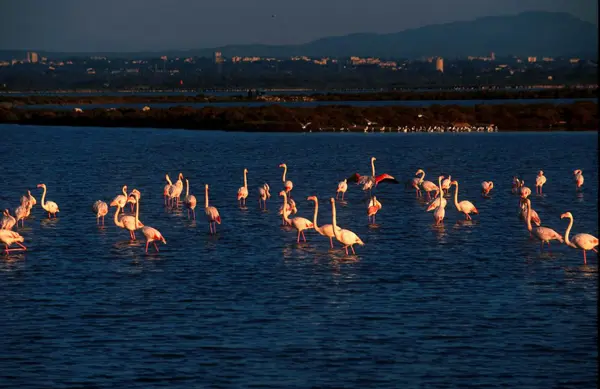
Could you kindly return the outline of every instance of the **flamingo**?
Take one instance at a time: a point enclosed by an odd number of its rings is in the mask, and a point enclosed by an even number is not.
[[[30,204],[29,200],[27,196],[23,196],[21,200],[21,205],[15,209],[16,224],[17,228],[19,226],[19,222],[20,220],[23,228],[24,226],[24,220],[29,216],[30,212]]]
[[[96,212],[97,224],[99,224],[100,220],[101,217],[102,219],[102,224],[104,227],[104,218],[105,216],[108,212],[108,207],[107,203],[101,200],[98,200],[93,204],[92,209],[95,214]]]
[[[447,176],[449,177],[443,179],[440,185],[440,187],[444,195],[447,195],[449,191],[450,187],[451,179],[451,175]]]
[[[122,188],[122,194],[117,195],[110,204],[110,206],[117,206],[123,209],[126,205],[128,200],[127,190],[127,186],[125,184]]]
[[[421,189],[420,187],[423,182],[425,174],[425,173],[422,169],[418,169],[416,173],[415,172],[415,176],[417,176],[421,173],[421,177],[414,177],[410,182],[410,186],[414,188],[416,192],[416,196],[418,199],[421,195]]]
[[[167,206],[168,204],[168,199],[170,199],[169,194],[173,185],[171,180],[168,174],[166,174],[165,179],[166,177],[167,185],[165,185],[163,192],[164,201],[164,205]]]
[[[484,197],[488,197],[490,192],[493,188],[493,182],[491,181],[483,181],[481,185],[482,185],[482,196]]]
[[[376,199],[376,196],[373,196],[368,205],[367,211],[369,222],[371,222],[371,217],[372,219],[372,224],[375,224],[375,216],[378,211],[382,208],[382,204]]]
[[[546,241],[550,247],[550,240],[558,240],[561,244],[564,241],[562,236],[551,228],[545,227],[540,226],[532,228],[531,221],[531,203],[530,199],[526,199],[527,215],[526,219],[527,223],[527,228],[531,235],[535,237],[541,241],[541,246],[540,250],[543,251],[543,245]]]
[[[546,178],[544,175],[543,171],[540,170],[536,178],[535,184],[536,190],[536,194],[542,195],[542,188],[543,186],[546,182]]]
[[[435,194],[436,198],[440,191],[440,188],[432,182],[427,180],[421,182],[421,186],[423,189],[427,194],[427,200],[431,200],[431,196],[430,192],[436,192]],[[423,173],[423,178],[425,175],[423,171]]]
[[[37,202],[34,196],[32,196],[30,190],[28,190],[28,198],[30,206],[30,208],[31,208],[37,204]]]
[[[438,197],[440,199],[439,204],[439,205],[435,210],[433,214],[434,219],[436,225],[441,225],[445,216],[445,207],[447,203],[448,202],[442,201],[443,197],[442,193],[441,191]],[[443,176],[439,176],[438,179],[438,183],[441,188],[442,182],[442,180]]]
[[[438,196],[432,201],[431,201],[426,209],[426,213],[436,209],[441,206],[441,207],[445,208],[447,204],[447,200],[442,196],[438,194]],[[441,177],[443,180],[444,176],[440,176],[439,175],[438,180],[439,181]]]
[[[128,203],[130,203],[131,211],[132,212],[133,212],[135,204],[137,204],[137,198],[139,198],[141,196],[140,192],[136,189],[135,189],[128,195],[127,202]],[[137,197],[135,195],[137,192]]]
[[[295,217],[291,219],[288,218],[288,212],[283,212],[283,216],[286,223],[292,226],[298,231],[297,238],[297,243],[300,243],[300,236],[302,235],[304,242],[307,242],[304,234],[304,230],[314,228],[314,224],[307,219],[302,217]],[[284,204],[287,203],[287,196],[285,191],[282,191],[278,194],[284,198]]]
[[[116,205],[117,209],[114,216],[114,221],[115,225],[121,228],[126,229],[130,232],[130,237],[132,241],[136,241],[135,230],[144,227],[144,224],[139,221],[139,199],[138,197],[137,202],[135,216],[127,215],[121,216],[119,219],[119,213],[122,208],[118,204]]]
[[[564,218],[570,218],[569,224],[566,230],[564,239],[566,244],[571,247],[582,250],[583,252],[584,264],[587,264],[586,255],[586,250],[592,250],[598,254],[596,247],[598,246],[599,242],[598,238],[586,233],[581,233],[574,235],[572,240],[569,239],[569,234],[574,222],[573,216],[569,211],[561,215],[561,219]]]
[[[175,207],[179,207],[180,203],[180,197],[183,190],[183,180],[182,182],[183,177],[182,173],[179,173],[178,178],[174,185],[170,188],[169,194],[170,198],[171,196],[172,202],[175,202]]]
[[[527,214],[527,212],[526,199],[520,199],[520,211],[519,215],[521,219],[526,220]],[[531,221],[538,226],[541,226],[541,220],[537,212],[532,208],[530,211],[531,211]]]
[[[6,246],[4,251],[7,256],[9,252],[18,251],[24,251],[28,249],[21,243],[25,241],[23,240],[25,239],[18,233],[10,230],[6,230],[2,229],[4,230],[0,230],[0,241]],[[15,243],[21,248],[9,249],[9,246]]]
[[[452,181],[451,185],[455,185],[456,187],[454,198],[455,208],[460,212],[464,213],[466,220],[472,220],[470,213],[477,214],[479,213],[477,209],[470,201],[464,200],[459,203],[458,200],[458,192],[459,188],[456,180]]]
[[[247,176],[248,170],[246,169],[245,168],[243,172],[244,176],[244,186],[243,186],[238,189],[237,195],[237,199],[240,203],[240,207],[245,206],[246,204],[246,200],[248,196]]]
[[[528,198],[531,193],[531,189],[528,187],[524,186],[524,181],[520,181],[520,187],[519,189],[520,197],[524,199]]]
[[[517,177],[513,177],[513,180],[511,192],[514,194],[518,194],[519,193],[521,188],[524,184],[524,181],[522,181],[518,178]]]
[[[288,180],[286,181],[287,168],[287,164],[280,164],[279,167],[284,169],[282,180],[284,183],[284,187],[289,199],[291,200],[291,190],[293,189],[293,185],[292,181]]]
[[[343,179],[345,180],[339,182],[338,185],[336,193],[336,199],[338,199],[339,193],[342,193],[342,201],[344,201],[344,197],[345,193],[346,192],[348,187],[347,183],[347,179]]]
[[[265,211],[267,209],[266,200],[271,197],[270,193],[270,189],[269,185],[266,183],[262,185],[264,186],[259,187],[259,208],[263,210],[263,203],[264,205],[264,209]]]
[[[48,213],[48,219],[52,214],[56,219],[56,213],[60,212],[59,211],[59,207],[56,203],[51,201],[45,202],[45,198],[47,190],[46,185],[42,183],[37,185],[38,188],[43,188],[43,193],[41,201],[41,205],[44,210]]]
[[[17,222],[17,220],[11,215],[9,209],[5,209],[3,213],[3,217],[1,223],[1,227],[0,229],[5,230],[10,230],[14,227]]]
[[[576,184],[576,191],[581,189],[582,186],[584,182],[584,178],[582,174],[582,170],[578,169],[574,171],[574,180]]]
[[[166,244],[166,240],[158,230],[152,227],[146,226],[140,226],[141,230],[143,234],[146,238],[146,242],[145,253],[148,254],[148,248],[150,243],[153,243],[154,247],[157,253],[159,250],[157,244],[156,246],[156,241],[163,242],[163,244]],[[137,217],[138,219],[140,204],[140,196],[141,196],[140,192],[135,189],[132,191],[132,195],[136,197],[136,222],[138,222]]]
[[[330,246],[332,249],[334,248],[333,243],[333,239],[335,236],[333,229],[333,224],[327,224],[319,227],[317,223],[318,205],[318,198],[315,196],[311,196],[306,199],[313,202],[314,200],[315,206],[313,221],[314,229],[320,234],[329,238],[330,242]]]
[[[221,218],[218,211],[216,207],[212,206],[209,206],[209,186],[207,183],[205,186],[205,214],[209,223],[210,234],[216,234],[216,223],[221,224]]]
[[[332,223],[336,240],[342,244],[347,256],[348,254],[348,247],[350,247],[354,255],[355,251],[352,245],[357,244],[363,247],[364,243],[353,231],[340,228],[337,224],[335,200],[334,198],[330,198],[332,209]]]
[[[375,187],[381,182],[388,182],[397,184],[398,182],[394,177],[386,173],[382,174],[378,176],[375,175],[375,168],[374,163],[377,159],[375,157],[371,157],[371,168],[372,176],[362,176],[357,173],[355,173],[347,179],[347,182],[354,182],[359,185],[363,185],[362,190],[367,192],[367,190],[371,191],[373,187]]]
[[[193,220],[195,220],[195,209],[197,202],[197,200],[195,196],[189,194],[189,181],[190,180],[186,179],[186,194],[183,201],[185,206],[188,210],[188,220],[190,217],[190,209],[192,212],[193,216]]]
[[[279,210],[279,214],[282,215],[282,225],[290,224],[289,223],[290,219],[286,219],[292,214],[296,214],[297,210],[296,205],[294,200],[286,200],[282,205]]]

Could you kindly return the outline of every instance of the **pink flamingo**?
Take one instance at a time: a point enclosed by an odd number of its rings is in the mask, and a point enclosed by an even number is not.
[[[115,225],[121,228],[129,230],[131,240],[136,241],[135,230],[144,227],[144,224],[139,221],[139,198],[137,207],[136,205],[136,210],[135,217],[130,215],[126,215],[119,217],[119,213],[122,208],[118,204],[116,205],[117,209],[114,216],[114,221]]]
[[[542,195],[542,188],[543,186],[546,182],[546,178],[544,175],[543,171],[540,170],[536,178],[535,184],[536,190],[536,194]]]
[[[342,244],[347,256],[348,254],[348,247],[350,247],[353,253],[356,254],[353,245],[357,244],[363,247],[364,243],[354,232],[338,227],[337,222],[335,200],[334,198],[330,198],[332,209],[332,222],[334,233],[336,240]]]
[[[128,201],[127,188],[125,184],[122,188],[122,194],[117,195],[110,204],[111,208],[113,206],[117,206],[123,209],[124,209]]]
[[[439,192],[440,188],[432,182],[425,180],[424,182],[425,173],[423,170],[419,169],[416,174],[417,174],[421,173],[422,175],[420,179],[420,185],[422,189],[426,192],[427,196],[427,201],[431,200],[431,193],[429,192],[436,192],[436,197]]]
[[[197,202],[197,200],[195,196],[189,194],[189,181],[190,180],[186,179],[186,195],[184,198],[184,204],[187,209],[188,209],[188,220],[190,217],[190,209],[192,212],[193,216],[193,220],[195,220],[195,209]]]
[[[297,243],[300,243],[300,236],[302,235],[304,242],[307,242],[304,234],[304,230],[314,228],[314,224],[307,219],[302,217],[295,217],[291,219],[288,218],[288,213],[285,211],[283,215],[286,223],[294,227],[298,231],[297,238]],[[285,191],[282,191],[278,194],[284,198],[284,204],[287,203],[287,196]]]
[[[11,215],[9,209],[5,209],[3,213],[3,216],[1,224],[1,229],[4,230],[10,230],[14,227],[17,222],[15,218]]]
[[[458,192],[459,188],[458,183],[455,179],[451,184],[456,186],[454,198],[454,203],[457,210],[465,215],[465,220],[472,220],[470,213],[476,214],[480,214],[477,209],[470,201],[464,200],[459,203],[458,200]]]
[[[527,219],[526,217],[527,224],[527,228],[530,234],[541,241],[541,252],[543,249],[543,245],[546,241],[550,247],[550,240],[558,240],[561,244],[564,241],[562,236],[558,233],[552,229],[547,227],[540,227],[542,226],[532,228],[531,221],[531,203],[530,199],[526,199],[527,213]]]
[[[0,230],[0,241],[6,246],[4,251],[7,256],[9,252],[20,251],[24,251],[28,249],[21,243],[25,241],[23,240],[25,239],[18,233],[10,230],[6,230],[2,229],[4,230]],[[20,248],[9,249],[9,246],[16,243]]]
[[[318,198],[315,196],[311,196],[306,199],[315,202],[315,208],[314,212],[313,221],[314,228],[320,235],[328,237],[330,241],[330,246],[332,249],[334,248],[333,243],[333,239],[335,236],[333,229],[333,224],[327,224],[319,227],[317,223],[318,207]]]
[[[288,198],[291,200],[291,190],[293,189],[293,185],[292,181],[288,180],[286,181],[287,168],[287,164],[280,164],[279,167],[284,169],[282,180],[284,184],[284,189]]]
[[[394,177],[386,173],[376,176],[374,163],[377,159],[375,157],[371,157],[371,164],[372,176],[362,176],[356,173],[347,179],[348,182],[354,182],[360,185],[363,185],[362,190],[371,192],[373,188],[378,186],[379,183],[393,183],[397,184],[398,182]]]
[[[163,242],[163,244],[166,244],[166,240],[158,230],[154,228],[147,226],[142,226],[141,229],[143,234],[146,238],[146,242],[145,253],[148,254],[148,248],[150,243],[153,243],[156,252],[159,252],[158,246],[156,245],[156,241]],[[136,220],[137,222],[137,217],[139,213],[140,203],[140,192],[136,190],[131,193],[136,197]]]
[[[266,183],[261,187],[259,187],[259,207],[262,211],[262,209],[266,210],[267,209],[267,205],[266,200],[271,197],[270,193],[270,189],[269,185]],[[263,205],[264,203],[264,207],[263,209]]]
[[[368,205],[367,212],[369,223],[375,224],[375,216],[378,211],[382,208],[382,204],[376,199],[376,196],[373,196]]]
[[[451,175],[447,176],[449,177],[443,179],[441,182],[440,187],[444,195],[447,195],[449,192],[451,181]]]
[[[415,176],[422,175],[419,177],[414,177],[410,182],[410,186],[415,189],[417,198],[421,197],[421,189],[420,187],[423,182],[425,174],[425,173],[422,169],[418,169],[416,173],[415,172]]]
[[[584,178],[582,174],[582,170],[580,169],[578,169],[574,171],[574,180],[576,184],[576,190],[581,190],[581,188],[584,182]]]
[[[493,182],[491,181],[483,181],[481,185],[482,185],[482,196],[484,197],[488,197],[490,192],[493,188]]]
[[[180,203],[180,197],[183,190],[183,180],[182,182],[183,177],[182,173],[179,173],[178,178],[174,185],[171,186],[169,193],[170,199],[171,197],[172,206],[179,207]],[[174,201],[175,205],[172,205]]]
[[[205,186],[205,214],[209,223],[210,233],[212,234],[216,234],[216,223],[221,224],[221,218],[218,211],[216,207],[212,206],[209,206],[209,186],[207,183]]]
[[[93,205],[92,209],[93,211],[96,215],[97,220],[97,224],[100,224],[100,218],[102,218],[102,224],[104,227],[104,218],[107,213],[108,215],[108,207],[107,203],[101,200],[97,200]]]
[[[342,193],[342,199],[340,200],[344,201],[344,197],[345,193],[346,192],[348,187],[347,183],[347,179],[343,179],[345,180],[339,182],[338,185],[336,192],[336,199],[338,199],[340,193]]]
[[[45,202],[45,198],[47,189],[45,184],[38,184],[37,187],[39,188],[43,188],[43,193],[41,201],[41,205],[44,210],[48,213],[48,219],[52,214],[56,219],[56,213],[60,212],[58,206],[55,202],[51,201]]]
[[[577,249],[581,249],[583,252],[584,264],[587,264],[586,255],[586,250],[591,250],[598,253],[596,248],[598,246],[599,242],[598,238],[586,233],[581,233],[574,235],[572,240],[569,239],[569,234],[574,222],[572,214],[569,211],[561,215],[561,219],[564,218],[569,218],[570,220],[568,227],[567,227],[564,239],[566,244],[571,247]]]
[[[137,203],[137,199],[138,197],[139,198],[141,194],[140,193],[137,189],[135,189],[128,195],[127,199],[127,203],[131,204],[130,205],[131,212],[135,211],[134,210],[134,207]],[[137,197],[135,195],[137,192]]]
[[[438,198],[440,199],[439,204],[439,205],[435,210],[433,214],[434,220],[436,225],[441,225],[445,216],[445,207],[447,203],[447,201],[443,201],[442,202],[443,198],[442,192],[440,192]],[[441,181],[443,177],[444,176],[439,176],[438,179],[440,188],[442,183]]]
[[[237,195],[237,199],[240,203],[240,207],[245,206],[246,204],[246,200],[248,196],[247,176],[248,170],[246,169],[245,168],[243,172],[244,176],[244,186],[243,186],[238,189]]]
[[[169,201],[170,201],[170,198],[169,193],[170,195],[171,188],[173,185],[171,180],[168,174],[166,174],[165,179],[166,177],[167,185],[165,185],[163,192],[164,201],[164,205],[167,206]]]

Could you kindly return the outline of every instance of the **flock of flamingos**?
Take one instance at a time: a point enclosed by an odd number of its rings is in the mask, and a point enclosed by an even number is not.
[[[304,230],[313,229],[329,239],[330,247],[334,248],[334,238],[341,244],[347,255],[349,247],[354,255],[354,245],[364,245],[363,241],[353,232],[337,225],[336,214],[336,200],[341,196],[343,202],[349,181],[362,186],[362,190],[369,193],[369,199],[366,211],[370,223],[375,223],[375,216],[383,206],[371,192],[381,183],[399,183],[394,177],[388,174],[375,175],[375,165],[376,157],[371,157],[371,175],[362,176],[357,173],[338,183],[336,198],[330,198],[332,213],[331,224],[318,225],[317,220],[319,203],[316,196],[311,196],[306,199],[314,203],[313,221],[299,216],[289,217],[297,213],[296,203],[292,198],[293,182],[286,179],[288,165],[282,164],[278,166],[283,169],[283,190],[278,193],[283,199],[283,203],[279,209],[283,225],[292,226],[297,232],[297,242],[306,241]],[[519,216],[524,220],[530,235],[540,241],[542,251],[545,242],[549,245],[553,239],[583,252],[584,263],[587,263],[586,251],[591,250],[597,253],[598,238],[586,233],[579,233],[570,238],[569,234],[573,224],[573,215],[569,212],[563,213],[560,218],[569,218],[569,223],[564,237],[553,229],[541,226],[539,215],[532,209],[530,197],[531,191],[518,177],[513,177],[512,193],[519,196]],[[97,224],[104,224],[104,217],[109,213],[109,207],[117,207],[114,216],[114,223],[117,227],[128,230],[132,241],[136,240],[136,231],[140,230],[146,239],[145,253],[151,243],[158,253],[157,242],[166,244],[166,240],[160,231],[142,223],[139,219],[141,192],[135,189],[128,193],[127,186],[122,186],[122,193],[116,196],[110,204],[100,200],[93,204],[92,209],[96,216]],[[449,177],[439,176],[436,184],[431,181],[424,180],[425,172],[420,168],[413,178],[407,182],[407,186],[414,189],[417,197],[421,197],[424,191],[429,202],[426,211],[432,211],[435,224],[443,223],[447,201],[445,197],[450,195],[450,189],[454,186],[454,205],[457,211],[463,214],[466,220],[471,220],[471,215],[479,213],[474,204],[468,200],[458,201],[458,182]],[[25,251],[24,237],[12,229],[24,226],[24,221],[30,216],[32,208],[38,203],[29,190],[21,199],[21,205],[15,209],[13,217],[8,209],[4,211],[0,233],[0,240],[5,246],[5,254],[16,251]],[[174,184],[167,173],[163,194],[165,206],[176,208],[183,206],[187,209],[188,218],[196,218],[195,210],[197,205],[197,198],[189,192],[189,181],[185,179],[185,196],[181,201],[184,185],[183,176],[180,172]],[[209,185],[204,186],[204,213],[209,226],[210,234],[216,234],[217,224],[221,224],[221,219],[218,209],[209,203]],[[46,200],[46,184],[38,184],[38,188],[42,189],[41,206],[51,219],[60,211],[56,202]],[[248,169],[243,169],[243,186],[238,189],[237,199],[241,207],[246,206],[246,201],[249,195],[247,179]],[[267,209],[267,200],[271,197],[269,184],[265,184],[258,188],[259,209]],[[537,175],[535,185],[536,193],[541,195],[546,179],[542,170]],[[573,174],[577,192],[581,190],[584,180],[581,170],[575,170]],[[494,186],[492,181],[482,183],[482,196],[488,197]],[[128,204],[131,214],[124,214]],[[19,247],[10,248],[13,244]]]

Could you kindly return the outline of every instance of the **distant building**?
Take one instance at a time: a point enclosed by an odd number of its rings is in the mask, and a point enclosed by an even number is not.
[[[529,63],[533,63],[537,62],[537,57],[533,56],[529,56],[531,57],[528,57],[528,61]]]
[[[443,58],[439,57],[436,60],[436,71],[438,71],[442,73],[444,72],[444,62]]]

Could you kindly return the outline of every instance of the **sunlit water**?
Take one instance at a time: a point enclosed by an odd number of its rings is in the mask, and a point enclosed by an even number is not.
[[[544,225],[563,233],[568,223],[559,214],[570,210],[575,218],[574,232],[597,233],[597,133],[389,134],[261,134],[163,130],[0,126],[3,175],[0,206],[15,209],[21,195],[31,188],[39,203],[21,231],[29,251],[0,259],[0,386],[21,388],[112,387],[387,387],[391,388],[506,387],[516,388],[595,387],[597,382],[597,257],[590,251],[586,267],[579,251],[553,243],[551,253],[540,254],[538,242],[529,239],[524,223],[517,218],[517,199],[509,193],[512,175],[521,176],[532,189],[536,172],[542,168],[547,178],[544,197],[531,196]],[[327,239],[309,230],[306,243],[296,244],[295,231],[280,227],[278,191],[282,188],[280,163],[287,162],[300,217],[312,217],[313,207],[305,198],[316,194],[320,200],[320,224],[331,223],[329,197],[334,196],[337,182],[355,172],[369,174],[369,157],[376,156],[377,173],[391,173],[404,183],[421,167],[433,181],[441,172],[459,180],[459,200],[470,199],[481,212],[468,224],[449,201],[443,227],[433,227],[433,214],[402,185],[382,185],[375,191],[384,208],[377,214],[377,227],[368,227],[364,193],[350,184],[346,204],[338,204],[338,224],[357,233],[367,243],[347,258],[339,247],[330,251]],[[135,243],[107,217],[105,228],[99,228],[90,207],[96,199],[111,200],[125,184],[142,192],[140,220],[162,231],[167,241],[159,253],[144,254],[143,239]],[[180,171],[190,179],[191,190],[198,198],[198,220],[190,223],[184,213],[164,210],[162,192],[167,171],[174,180]],[[223,221],[216,236],[209,236],[203,213],[203,184],[211,184],[211,204],[219,208]],[[48,221],[40,207],[41,191],[35,185],[42,182],[48,185],[48,199],[59,203],[59,219]],[[242,170],[247,167],[250,192],[247,209],[238,208],[235,192],[243,183]],[[257,187],[266,181],[273,188],[268,212],[258,211]],[[579,167],[585,175],[584,191],[576,195],[571,173]],[[496,183],[490,200],[482,199],[479,184],[486,179]]]

